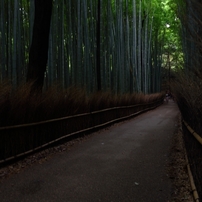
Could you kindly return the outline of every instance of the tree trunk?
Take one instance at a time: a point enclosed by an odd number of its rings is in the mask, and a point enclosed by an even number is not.
[[[52,0],[35,0],[35,17],[34,21],[33,30],[32,43],[30,48],[29,59],[28,69],[27,76],[27,82],[33,82],[32,89],[33,91],[37,90],[41,91],[43,86],[44,78],[44,73],[46,69],[46,67],[48,56],[49,34],[50,29],[50,25],[52,10]]]

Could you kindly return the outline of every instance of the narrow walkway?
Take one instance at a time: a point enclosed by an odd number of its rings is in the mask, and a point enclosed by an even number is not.
[[[169,153],[172,137],[177,127],[177,116],[179,112],[176,104],[171,101],[167,104],[164,104],[156,109],[145,113],[125,122],[114,125],[108,129],[94,134],[88,139],[80,144],[73,146],[71,150],[57,154],[46,162],[40,164],[36,164],[9,178],[4,180],[0,184],[0,196],[1,202],[100,202],[127,202],[131,201],[136,202],[166,202],[170,201],[171,195],[171,183],[167,173],[167,163],[169,159]]]

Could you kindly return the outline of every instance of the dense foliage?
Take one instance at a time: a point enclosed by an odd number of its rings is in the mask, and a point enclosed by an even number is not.
[[[202,43],[201,45],[202,37],[202,2],[199,0],[174,0],[177,4],[177,13],[181,21],[181,38],[183,46],[184,60],[184,69],[180,73],[178,72],[177,79],[172,83],[172,88],[176,95],[178,102],[179,107],[181,111],[183,119],[187,122],[196,133],[202,136],[202,129],[201,125],[202,115],[202,96],[201,92],[202,84],[201,64],[202,60]],[[185,127],[183,127],[185,143],[191,168],[198,193],[200,200],[202,197],[202,188],[201,183],[202,179],[201,168],[202,170],[201,158],[202,150],[201,145],[190,133]]]
[[[146,93],[157,92],[161,90],[161,85],[162,67],[168,68],[168,63],[172,62],[173,68],[181,55],[179,40],[176,34],[179,24],[172,7],[171,0],[166,0],[162,1],[156,0],[79,0],[54,0],[53,5],[51,27],[49,44],[48,61],[44,76],[45,80],[45,88],[56,82],[61,84],[63,87],[76,86],[86,87],[89,92],[97,91],[99,87],[102,91],[110,90],[116,93],[135,92],[133,91]],[[1,44],[0,49],[0,80],[8,79],[12,81],[13,86],[19,86],[21,82],[26,80],[30,46],[31,42],[34,20],[34,1],[10,1],[2,0],[0,4],[0,40]]]

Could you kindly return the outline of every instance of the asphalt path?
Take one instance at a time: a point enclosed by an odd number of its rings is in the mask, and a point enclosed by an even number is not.
[[[66,151],[56,154],[47,161],[41,164],[37,164],[25,169],[21,172],[1,181],[0,186],[0,202],[100,202],[165,202],[171,201],[172,186],[167,170],[172,137],[177,128],[177,119],[179,112],[177,105],[172,101],[167,104],[164,104],[154,110],[149,111],[134,118],[115,125],[94,134],[89,138],[81,143],[73,146],[70,151]]]

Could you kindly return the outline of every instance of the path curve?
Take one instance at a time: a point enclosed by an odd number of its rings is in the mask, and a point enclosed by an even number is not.
[[[93,134],[90,138],[80,144],[76,144],[70,151],[65,151],[55,155],[46,162],[40,164],[36,164],[9,178],[1,181],[0,186],[0,194],[1,202],[83,202],[127,202],[131,201],[136,202],[168,202],[171,198],[172,187],[167,171],[167,167],[172,138],[178,126],[177,119],[179,112],[177,105],[170,101],[168,104],[164,104],[154,110],[147,112],[127,121],[115,125],[98,133]]]

